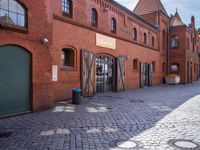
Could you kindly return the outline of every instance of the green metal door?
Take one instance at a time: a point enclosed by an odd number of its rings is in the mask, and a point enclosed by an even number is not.
[[[4,46],[0,47],[0,116],[8,115],[16,113],[18,113],[30,110],[30,65],[31,57],[29,53],[24,49],[20,47],[11,45],[7,45],[9,46]]]

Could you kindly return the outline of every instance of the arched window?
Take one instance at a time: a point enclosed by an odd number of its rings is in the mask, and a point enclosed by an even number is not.
[[[63,14],[68,16],[72,16],[72,0],[62,0],[62,10]]]
[[[156,46],[155,45],[155,39],[153,35],[152,37],[152,47]]]
[[[62,61],[62,66],[67,67],[75,67],[75,51],[73,49],[69,48],[63,48],[62,51],[62,57],[61,55]]]
[[[135,59],[133,61],[133,70],[139,71],[138,70],[138,61],[139,60]]]
[[[90,21],[92,26],[97,26],[98,24],[98,15],[96,9],[93,8],[91,11],[90,17]]]
[[[147,35],[148,34],[144,33],[144,36],[143,39],[144,37],[143,42],[146,46],[147,42]]]
[[[111,21],[111,32],[116,33],[116,27],[117,27],[116,23],[116,19],[114,18],[112,18]]]
[[[152,71],[155,72],[156,70],[156,62],[154,60],[152,63]]]
[[[194,53],[195,50],[195,38],[193,38],[192,46],[193,50]]]
[[[164,73],[165,75],[166,71],[166,64],[164,62],[162,65],[162,73]]]
[[[27,25],[26,14],[27,14],[26,9],[19,3],[15,0],[0,0],[0,23],[4,24],[5,25],[16,26],[21,27],[25,27],[26,29]]]
[[[187,38],[187,48],[189,51],[190,47],[190,40],[188,36]]]
[[[172,39],[172,43],[171,44],[172,48],[178,48],[179,46],[179,39],[177,35],[173,35]]]
[[[173,64],[171,64],[171,73],[179,73],[180,69],[179,64],[175,63]]]
[[[137,29],[135,27],[133,30],[133,40],[137,41]]]
[[[166,32],[167,31],[163,30],[162,37],[162,42],[163,50],[166,50]]]

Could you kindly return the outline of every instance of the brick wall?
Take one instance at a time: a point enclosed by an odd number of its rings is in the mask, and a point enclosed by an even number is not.
[[[174,63],[178,63],[180,66],[180,74],[182,78],[181,81],[183,83],[188,83],[192,81],[188,81],[188,78],[193,81],[195,81],[197,80],[198,72],[197,67],[194,66],[199,64],[197,49],[197,45],[195,45],[195,49],[193,52],[193,41],[192,43],[193,36],[191,35],[195,34],[185,26],[177,26],[179,27],[175,27],[171,28],[170,33],[170,64]],[[171,40],[173,35],[177,35],[179,38],[179,47],[177,48],[172,48],[171,45]],[[190,77],[191,73],[188,73],[187,64],[188,61],[191,64],[192,68],[192,78]],[[189,50],[187,45],[188,43],[188,42],[187,37],[189,40]]]
[[[155,62],[155,71],[153,74],[153,85],[161,84],[165,75],[162,71],[162,65],[163,63],[167,64],[167,50],[162,48],[162,31],[165,30],[167,35],[168,18],[161,13],[159,16],[160,30],[158,30],[145,20],[131,13],[127,10],[113,2],[101,0],[77,0],[73,1],[73,16],[70,18],[62,15],[62,0],[46,0],[42,1],[22,0],[18,0],[27,7],[28,13],[28,29],[23,31],[6,29],[4,27],[0,27],[0,45],[15,44],[23,47],[29,51],[32,55],[32,101],[33,111],[45,109],[53,105],[54,102],[71,98],[71,89],[75,87],[80,87],[80,49],[84,48],[89,50],[98,54],[107,54],[115,57],[123,55],[127,56],[126,67],[126,77],[125,81],[126,89],[133,89],[139,87],[139,70],[137,71],[133,70],[133,59],[137,59],[144,63],[150,63]],[[75,52],[75,67],[70,69],[68,68],[63,68],[61,62],[61,52],[62,48],[72,48]],[[116,39],[117,46],[115,50],[96,46],[96,33],[100,33]],[[98,26],[97,28],[90,26],[90,12],[93,7],[98,11]],[[52,82],[52,65],[58,65],[58,82]],[[111,33],[111,19],[113,16],[117,22],[117,34]],[[180,51],[185,47],[184,41],[181,41],[183,44],[178,51],[169,54],[172,56],[175,55],[181,56],[185,54]],[[132,34],[133,28],[137,29],[138,36],[137,41],[134,41]],[[144,32],[147,33],[147,45],[143,45],[143,36]],[[40,40],[45,37],[49,40],[49,44],[45,46]],[[155,23],[155,14],[152,16],[148,16],[152,23]],[[152,47],[151,42],[152,35],[155,39],[155,47]],[[180,61],[180,64],[187,61],[172,58],[171,61]],[[182,34],[179,36],[183,36],[181,31],[174,29],[173,33]],[[189,53],[195,61],[197,60],[196,56],[193,57],[193,53]],[[184,70],[182,75],[185,76]]]
[[[19,1],[24,4],[27,8],[28,12],[28,30],[15,30],[7,28],[5,29],[2,25],[0,28],[0,46],[6,45],[8,44],[12,44],[20,46],[24,48],[31,53],[32,57],[32,65],[31,69],[32,73],[32,107],[33,111],[41,110],[47,108],[53,104],[53,98],[51,90],[52,90],[51,79],[51,68],[52,60],[51,56],[49,52],[49,47],[41,44],[41,39],[45,37],[49,39],[50,43],[48,44],[51,45],[52,41],[52,27],[51,20],[52,18],[50,14],[50,0],[41,1],[23,0]]]
[[[78,0],[73,2],[74,11],[73,12],[73,19],[66,17],[62,15],[61,6],[61,1],[54,1],[54,10],[53,33],[53,45],[51,50],[53,61],[53,63],[59,66],[59,77],[58,82],[53,83],[55,88],[54,89],[55,101],[60,100],[67,99],[71,97],[71,89],[74,87],[80,87],[80,49],[84,48],[96,53],[97,54],[107,54],[116,57],[122,55],[128,56],[126,63],[126,77],[125,84],[127,89],[139,88],[139,70],[134,72],[133,67],[133,59],[137,58],[140,61],[144,63],[150,63],[155,62],[156,66],[155,71],[153,74],[153,85],[162,84],[164,75],[162,72],[162,63],[166,63],[166,50],[159,51],[158,48],[158,41],[159,32],[142,21],[137,19],[133,16],[129,15],[114,5],[107,3],[109,10],[105,12],[100,4],[92,1]],[[73,48],[76,52],[76,59],[77,65],[73,70],[69,69],[63,69],[61,61],[61,50],[66,47]],[[96,46],[96,33],[100,33],[117,39],[117,46],[116,50],[109,49]],[[98,13],[98,28],[91,27],[90,22],[90,11],[94,7]],[[111,25],[110,23],[113,16],[117,21],[117,33],[115,34],[111,33]],[[132,35],[132,31],[134,27],[137,28],[138,34],[138,39],[137,43],[133,40]],[[142,44],[143,42],[143,33],[146,32],[148,37],[147,42],[147,46]],[[151,38],[153,35],[155,38],[155,48],[151,48]]]

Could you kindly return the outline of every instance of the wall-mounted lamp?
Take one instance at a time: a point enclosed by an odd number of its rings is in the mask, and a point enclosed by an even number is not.
[[[47,45],[49,42],[50,41],[46,38],[42,38],[41,43],[44,43],[42,44]]]

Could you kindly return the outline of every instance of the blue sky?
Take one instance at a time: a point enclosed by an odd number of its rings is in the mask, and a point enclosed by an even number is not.
[[[196,28],[200,28],[200,1],[198,0],[165,0],[161,0],[163,4],[169,15],[175,13],[177,7],[180,16],[181,16],[183,22],[187,25],[189,24],[191,19],[190,19],[192,15],[194,15],[196,20]],[[133,10],[133,9],[139,0],[116,0],[116,1],[125,6],[131,10]]]

